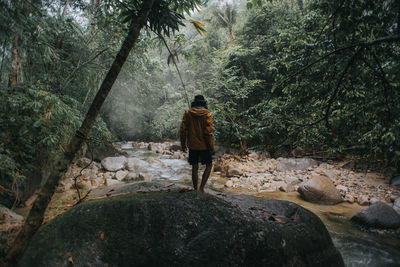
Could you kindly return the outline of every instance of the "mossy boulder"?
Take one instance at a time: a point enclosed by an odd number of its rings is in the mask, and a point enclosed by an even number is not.
[[[75,207],[43,226],[34,237],[19,266],[94,266],[326,266],[343,266],[343,261],[340,254],[333,245],[327,230],[317,216],[295,204],[284,201],[275,201],[232,198],[226,200],[213,196],[192,191],[186,192],[163,192],[133,193],[127,195],[88,201]],[[274,206],[276,211],[270,211]]]

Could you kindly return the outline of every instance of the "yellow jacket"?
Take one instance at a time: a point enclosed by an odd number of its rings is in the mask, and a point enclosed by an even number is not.
[[[209,110],[199,107],[191,108],[185,112],[182,121],[180,129],[180,133],[181,143],[182,148],[187,148],[194,150],[208,150],[214,153],[213,127],[213,123],[211,114]]]

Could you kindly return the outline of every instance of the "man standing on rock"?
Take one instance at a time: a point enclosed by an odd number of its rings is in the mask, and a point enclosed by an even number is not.
[[[202,95],[196,95],[190,109],[186,111],[183,117],[180,129],[181,147],[185,153],[189,147],[189,162],[192,167],[192,178],[194,189],[203,192],[206,183],[210,175],[212,167],[212,156],[214,153],[214,143],[212,131],[213,131],[213,123],[211,114],[207,107],[207,103]],[[207,165],[202,176],[200,187],[198,185],[198,176],[199,162]]]

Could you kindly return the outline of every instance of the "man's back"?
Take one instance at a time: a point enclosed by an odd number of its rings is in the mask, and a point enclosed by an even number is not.
[[[205,150],[214,151],[214,143],[213,139],[212,134],[213,123],[210,111],[202,107],[193,107],[186,111],[183,118],[180,131],[182,144],[186,144],[190,149],[195,150]]]

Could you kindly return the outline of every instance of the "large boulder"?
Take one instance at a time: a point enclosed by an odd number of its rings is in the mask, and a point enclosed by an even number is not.
[[[140,193],[146,184],[157,189],[157,185],[141,182],[139,186],[127,185],[126,190],[136,193],[116,197],[93,200],[81,204],[54,219],[40,229],[34,237],[21,261],[19,266],[70,266],[71,262],[76,266],[298,266],[343,266],[343,261],[340,254],[333,245],[327,230],[319,218],[307,210],[293,203],[285,201],[267,200],[238,196],[227,196],[223,199],[194,191],[174,190],[174,186],[168,185],[164,189],[172,191]],[[121,187],[115,187],[114,194],[121,193]]]
[[[360,226],[368,228],[393,229],[396,229],[400,227],[400,216],[393,208],[386,204],[381,202],[377,202],[373,204],[368,208],[363,210],[351,218],[351,221]]]
[[[102,165],[105,170],[114,172],[120,170],[124,168],[127,162],[127,158],[123,156],[119,156],[121,157],[110,157],[104,158],[101,162]]]
[[[317,161],[314,160],[310,158],[278,158],[277,171],[281,171],[300,170],[305,170],[309,168],[318,164]]]
[[[91,146],[89,150],[88,148],[87,151],[85,155],[86,158],[92,158],[92,155],[95,161],[99,162],[103,159],[107,157],[113,157],[121,155],[121,151],[120,151],[113,146],[113,144],[106,142],[105,142],[100,145]]]
[[[400,175],[396,176],[395,176],[390,179],[390,185],[392,186],[396,186],[400,187]]]
[[[314,176],[298,188],[298,192],[299,192],[302,198],[308,201],[321,204],[335,204],[339,203],[343,201],[340,192],[328,178],[324,176]]]

